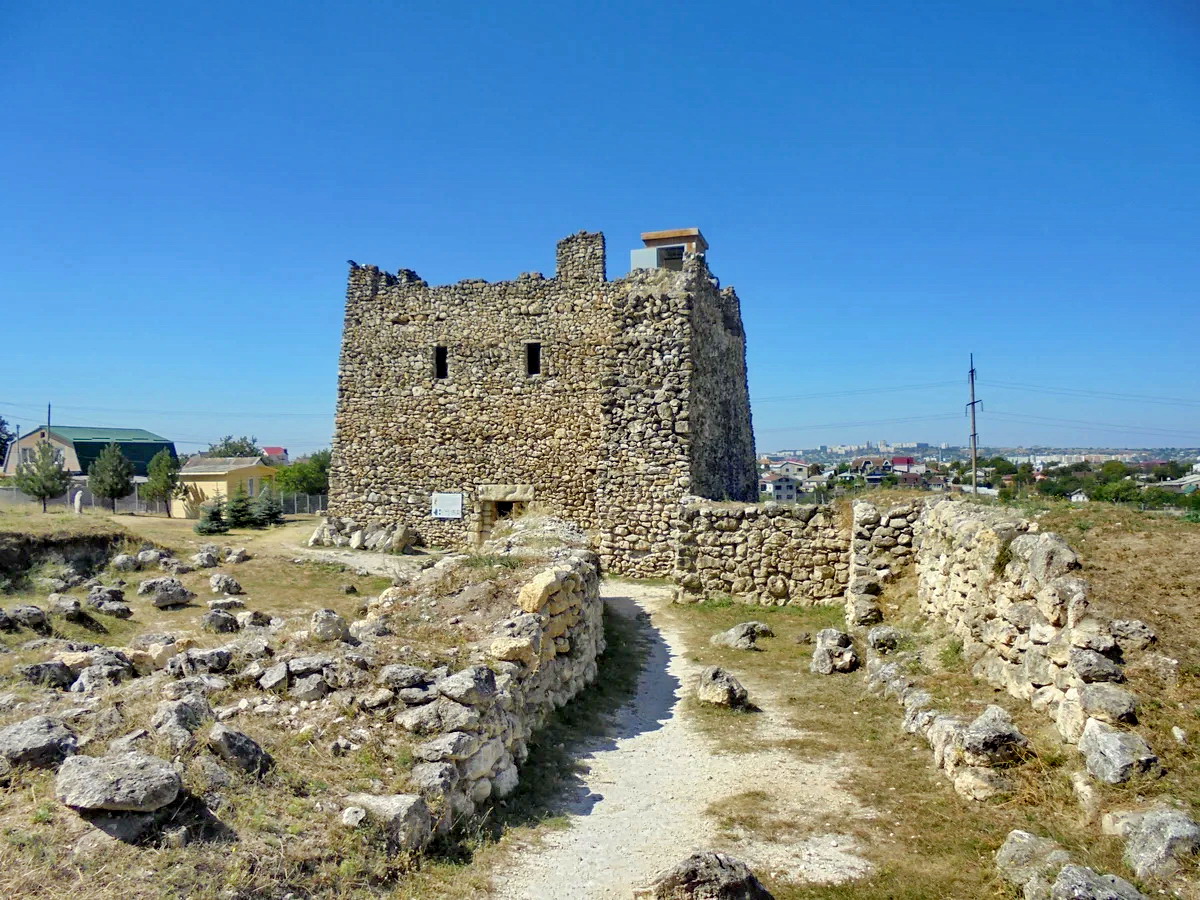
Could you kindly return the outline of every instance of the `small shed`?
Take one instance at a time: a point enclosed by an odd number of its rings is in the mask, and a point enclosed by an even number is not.
[[[201,504],[221,496],[227,500],[241,489],[250,496],[255,496],[273,481],[276,469],[265,463],[260,456],[223,458],[211,457],[194,457],[188,460],[178,474],[183,496],[172,501],[172,515],[180,517],[198,517]]]

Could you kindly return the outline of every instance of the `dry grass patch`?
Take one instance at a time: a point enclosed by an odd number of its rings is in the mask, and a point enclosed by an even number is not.
[[[813,646],[796,640],[825,627],[842,627],[841,607],[785,608],[705,603],[673,607],[668,613],[684,629],[689,655],[699,663],[721,665],[746,682],[754,701],[756,683],[770,691],[773,710],[803,732],[802,737],[765,743],[746,726],[754,714],[695,708],[696,720],[725,752],[741,752],[771,746],[786,748],[802,759],[833,757],[847,769],[846,787],[877,814],[870,820],[842,819],[825,823],[830,831],[848,832],[858,840],[876,869],[868,878],[840,885],[769,885],[777,898],[915,898],[1011,897],[994,870],[993,854],[1014,827],[1059,838],[1081,862],[1109,871],[1119,870],[1120,844],[1081,833],[1061,760],[1034,735],[1035,755],[1022,774],[1019,795],[1002,804],[979,804],[957,796],[943,773],[933,767],[931,752],[922,740],[901,731],[902,709],[893,701],[867,695],[862,674],[819,676],[807,671]],[[781,834],[789,825],[771,813],[772,803],[747,794],[726,810],[712,810],[722,827],[767,837]],[[748,619],[765,621],[777,636],[760,640],[761,653],[710,647],[708,637]],[[965,714],[976,713],[996,698],[990,688],[982,689],[968,676],[946,699],[962,703]]]

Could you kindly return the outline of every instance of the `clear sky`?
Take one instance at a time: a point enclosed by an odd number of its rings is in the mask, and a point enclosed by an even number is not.
[[[964,443],[967,353],[975,352],[984,407],[979,426],[983,444],[1200,445],[1200,13],[1191,2],[1026,2],[654,3],[112,2],[0,3],[0,416],[25,426],[42,420],[48,399],[60,424],[148,427],[195,451],[222,434],[247,432],[297,453],[329,444],[347,260],[415,270],[432,283],[552,271],[555,240],[581,228],[607,233],[609,278],[623,275],[641,230],[699,225],[710,242],[710,267],[741,294],[760,450],[882,438]]]

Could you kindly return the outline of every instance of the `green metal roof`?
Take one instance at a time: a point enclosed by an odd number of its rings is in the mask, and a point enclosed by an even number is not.
[[[166,438],[142,429],[85,427],[52,425],[49,431],[65,439],[73,441],[101,441],[122,443],[126,442],[143,441],[166,442]]]

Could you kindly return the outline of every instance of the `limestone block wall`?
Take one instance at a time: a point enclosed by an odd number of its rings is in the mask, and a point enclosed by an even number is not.
[[[578,549],[562,552],[544,568],[538,569],[517,593],[517,605],[508,617],[496,623],[486,652],[490,664],[468,671],[481,686],[480,690],[452,691],[457,699],[411,708],[396,718],[397,724],[429,738],[413,750],[418,761],[411,774],[412,784],[441,815],[446,826],[456,817],[474,815],[480,803],[509,794],[519,784],[519,769],[527,756],[527,741],[554,709],[564,705],[597,676],[597,659],[604,649],[603,604],[599,594],[599,560],[593,551]],[[495,672],[493,690],[489,684],[489,669]],[[456,677],[470,683],[468,675],[460,672]]]
[[[922,612],[931,619],[942,622],[963,641],[964,654],[975,661],[973,673],[1053,717],[1065,741],[1078,741],[1091,716],[1119,727],[1125,714],[1088,705],[1105,698],[1111,708],[1114,701],[1134,701],[1113,691],[1115,686],[1096,689],[1093,685],[1124,681],[1122,645],[1110,622],[1089,612],[1089,583],[1079,575],[1080,560],[1065,540],[1055,533],[1041,533],[1036,522],[1024,519],[1015,510],[944,500],[931,505],[916,522],[918,589]]]
[[[678,587],[676,599],[694,603],[716,594],[729,594],[742,601],[767,605],[811,605],[839,598],[845,593],[849,571],[847,523],[840,521],[837,508],[769,503],[758,505],[716,505],[697,502],[683,508],[673,578]]]
[[[880,621],[882,614],[878,601],[883,585],[896,579],[912,565],[916,551],[914,526],[925,505],[923,501],[913,501],[882,507],[867,500],[855,500],[852,505],[852,534],[850,556],[850,576],[846,594],[847,620],[850,625],[865,625]]]
[[[604,235],[582,232],[559,241],[555,277],[532,273],[498,284],[470,278],[451,285],[431,286],[408,269],[389,274],[373,266],[352,266],[348,283],[330,481],[329,534],[345,534],[401,525],[429,546],[467,546],[485,537],[500,508],[513,503],[566,518],[593,533],[605,567],[616,573],[644,576],[669,574],[682,500],[691,494],[752,502],[757,486],[739,300],[731,288],[721,289],[701,254],[686,256],[682,270],[638,270],[616,281],[606,281]],[[436,492],[462,495],[462,518],[433,518],[431,499]],[[531,375],[526,365],[527,346],[540,345],[542,372]]]

